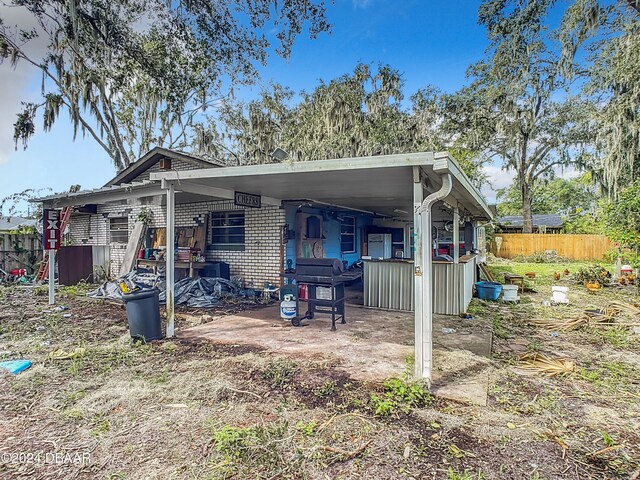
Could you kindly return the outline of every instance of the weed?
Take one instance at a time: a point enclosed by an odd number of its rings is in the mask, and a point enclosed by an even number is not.
[[[272,478],[279,477],[284,472],[290,473],[286,478],[299,478],[302,473],[299,469],[303,455],[291,436],[287,436],[288,428],[288,422],[283,422],[247,427],[239,427],[226,425],[221,428],[213,428],[212,440],[215,446],[216,452],[223,457],[222,461],[215,464],[216,476],[224,478]]]
[[[91,431],[91,434],[96,437],[102,434],[109,432],[111,427],[109,421],[101,415],[94,415],[93,420],[93,427]]]
[[[74,357],[72,360],[70,365],[67,370],[70,374],[77,378],[78,376],[79,378],[80,371],[83,365],[83,359],[80,357]]]
[[[317,423],[317,422],[312,420],[312,421],[306,423],[301,421],[297,422],[296,425],[296,430],[300,431],[306,435],[308,436],[312,436],[316,433]]]
[[[78,297],[85,297],[90,288],[90,287],[86,282],[81,282],[76,285],[65,286],[61,286],[59,290],[61,297],[71,298]]]
[[[374,415],[381,416],[388,416],[399,410],[404,413],[408,413],[413,407],[423,407],[432,403],[433,398],[429,392],[425,391],[423,386],[420,382],[409,381],[403,378],[394,378],[387,380],[384,384],[384,392],[382,396],[372,395],[370,399]]]
[[[617,444],[616,443],[612,436],[607,433],[608,432],[602,431],[601,434],[603,441],[604,445],[607,447],[612,447]]]
[[[292,377],[298,369],[298,364],[292,360],[287,358],[277,358],[269,361],[262,376],[267,380],[271,382],[272,386],[276,388],[281,388],[287,385]]]
[[[486,303],[474,298],[470,303],[467,308],[467,313],[473,316],[480,316],[486,312],[487,308]]]
[[[482,472],[479,468],[477,474],[470,473],[466,470],[461,473],[454,471],[452,467],[449,467],[448,474],[448,480],[485,480],[486,478]]]
[[[314,394],[319,397],[325,397],[333,395],[335,393],[337,384],[334,380],[328,380],[321,385],[321,386],[314,390]]]
[[[492,321],[493,328],[493,333],[496,338],[503,340],[509,338],[509,331],[504,325],[501,318],[496,316]]]
[[[163,384],[167,383],[169,379],[169,375],[168,368],[165,366],[160,373],[160,374],[156,375],[151,378],[151,382],[154,383],[159,384]]]
[[[119,472],[115,472],[108,475],[107,479],[110,480],[125,480],[127,477],[125,473],[120,471]]]
[[[35,296],[44,296],[48,295],[48,287],[44,286],[38,286],[34,288],[33,287],[32,291]]]
[[[72,408],[64,411],[64,415],[68,418],[73,419],[78,419],[83,418],[83,411],[78,408]]]
[[[538,340],[533,340],[528,343],[527,347],[527,351],[531,353],[533,353],[540,352],[542,345],[540,341]]]

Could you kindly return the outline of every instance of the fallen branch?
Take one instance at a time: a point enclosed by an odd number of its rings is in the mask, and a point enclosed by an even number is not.
[[[327,446],[321,446],[320,448],[325,451],[339,455],[343,456],[346,459],[350,459],[355,457],[361,454],[372,442],[372,440],[369,440],[355,450],[351,451],[348,451],[333,447]]]
[[[242,390],[233,388],[228,386],[225,386],[224,388],[231,391],[238,393],[246,394],[251,395],[259,399],[260,399],[264,398],[254,392]]]
[[[619,449],[624,447],[624,445],[613,445],[594,452],[590,452],[585,455],[590,456],[597,456],[607,452]]]
[[[340,414],[336,414],[334,415],[327,421],[320,426],[317,431],[321,432],[327,428],[335,419],[348,416],[353,416],[361,419],[371,424],[374,424],[367,417],[361,414],[350,412],[348,413]]]

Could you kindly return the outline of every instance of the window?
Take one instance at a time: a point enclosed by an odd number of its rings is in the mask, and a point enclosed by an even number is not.
[[[128,227],[128,217],[116,217],[109,219],[110,223],[110,243],[128,243],[129,234]]]
[[[210,248],[214,250],[238,250],[243,251],[245,244],[245,211],[229,211],[227,212],[211,212],[211,243]]]
[[[355,242],[356,238],[355,231],[356,233],[355,224],[355,217],[342,217],[341,222],[341,253],[355,253]]]

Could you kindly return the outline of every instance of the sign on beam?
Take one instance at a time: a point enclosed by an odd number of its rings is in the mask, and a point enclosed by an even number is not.
[[[44,239],[43,244],[45,250],[56,250],[60,248],[61,240],[61,227],[60,210],[46,209],[43,212],[44,227],[43,230]]]
[[[247,193],[239,192],[235,191],[234,194],[234,203],[236,206],[240,206],[252,208],[261,208],[261,196]]]

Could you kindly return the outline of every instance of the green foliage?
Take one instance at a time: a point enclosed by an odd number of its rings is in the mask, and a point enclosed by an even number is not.
[[[308,436],[313,436],[316,432],[318,426],[317,422],[312,420],[313,421],[308,422],[304,422],[300,421],[296,423],[296,429],[301,432]]]
[[[558,255],[550,254],[543,252],[535,252],[530,255],[523,255],[519,254],[514,256],[512,259],[513,262],[522,263],[527,263],[544,264],[549,263],[553,264],[562,263],[567,263],[569,260],[566,258]]]
[[[457,141],[455,133],[446,133],[440,128],[439,120],[442,115],[441,91],[429,86],[411,95],[405,107],[404,82],[399,71],[388,65],[380,65],[376,68],[363,64],[357,64],[353,71],[327,82],[322,81],[311,92],[301,92],[297,95],[286,87],[274,83],[263,90],[259,99],[249,102],[227,102],[221,110],[220,118],[222,125],[212,123],[200,127],[199,145],[211,145],[216,154],[234,163],[257,164],[274,162],[271,154],[277,146],[283,149],[289,154],[288,161],[305,161],[321,159],[411,152],[448,150],[460,163],[462,169],[477,186],[485,180],[475,151]],[[296,104],[294,98],[300,98]]]
[[[486,477],[479,468],[477,474],[473,474],[466,470],[460,474],[450,466],[447,473],[447,480],[485,480]]]
[[[91,137],[107,152],[118,169],[123,169],[152,146],[165,144],[175,148],[184,148],[190,144],[197,120],[227,92],[222,90],[223,77],[233,84],[253,82],[257,76],[256,64],[264,64],[272,51],[287,58],[297,36],[305,29],[312,39],[329,29],[323,1],[294,0],[290,1],[260,0],[255,2],[194,0],[187,2],[165,2],[160,0],[71,2],[14,0],[8,3],[24,10],[24,24],[10,28],[10,22],[0,21],[0,61],[9,60],[12,65],[24,61],[40,68],[43,77],[41,98],[37,102],[25,103],[14,126],[14,139],[25,146],[36,130],[36,115],[42,115],[44,131],[49,130],[64,109],[69,113],[76,137],[78,131]]]
[[[430,405],[433,401],[433,397],[429,392],[425,390],[422,383],[408,380],[404,378],[391,378],[384,383],[384,391],[381,396],[371,395],[371,407],[375,415],[383,417],[392,415],[398,412],[407,413],[413,408],[418,408]]]
[[[272,386],[279,388],[285,387],[289,382],[292,377],[299,369],[298,364],[294,361],[288,358],[276,358],[269,361],[263,373],[263,377],[267,380],[271,382]]]
[[[598,282],[602,285],[608,285],[611,281],[609,271],[601,265],[595,264],[590,266],[586,266],[579,269],[574,273],[573,278],[575,282],[581,284]]]
[[[637,1],[614,2],[575,0],[565,12],[560,31],[560,36],[563,46],[564,74],[576,78],[584,77],[582,95],[596,107],[590,120],[596,127],[593,140],[594,154],[588,163],[598,178],[605,192],[615,200],[621,187],[631,184],[637,179],[640,162],[640,57],[640,14]]]
[[[562,178],[548,179],[537,179],[532,186],[532,199],[531,206],[532,214],[551,214],[560,212],[565,216],[573,216],[589,210],[593,206],[595,195],[595,187],[591,174],[587,173],[577,178],[567,180]],[[497,190],[498,215],[517,215],[522,213],[522,193],[516,182],[509,187]]]
[[[315,390],[314,389],[314,394],[319,397],[325,397],[333,395],[335,393],[337,384],[334,380],[328,380]]]
[[[640,249],[640,179],[632,185],[622,190],[619,194],[617,200],[610,200],[603,205],[602,210],[604,225],[604,229],[607,236],[622,246],[628,247],[634,249]]]
[[[486,27],[490,44],[486,51],[486,57],[469,68],[470,85],[453,95],[446,96],[442,101],[446,106],[443,124],[446,129],[456,132],[460,141],[472,150],[481,152],[488,157],[496,157],[502,159],[502,167],[514,173],[516,186],[522,198],[521,210],[524,217],[524,233],[531,233],[531,209],[536,181],[551,178],[555,168],[580,161],[587,154],[586,147],[592,135],[590,123],[581,119],[589,119],[593,106],[567,93],[568,82],[561,74],[562,67],[557,52],[558,43],[554,30],[548,27],[548,16],[552,1],[521,1],[485,0],[479,10],[479,22]]]
[[[217,457],[212,472],[213,478],[275,478],[284,471],[291,472],[291,478],[299,478],[301,472],[298,471],[303,455],[292,439],[293,435],[288,436],[289,424],[285,421],[275,423],[265,424],[246,427],[226,426],[219,428],[212,426],[212,440],[215,446],[215,450],[221,459]]]
[[[509,330],[505,326],[502,319],[496,316],[492,321],[492,330],[495,337],[503,340],[509,338]]]

